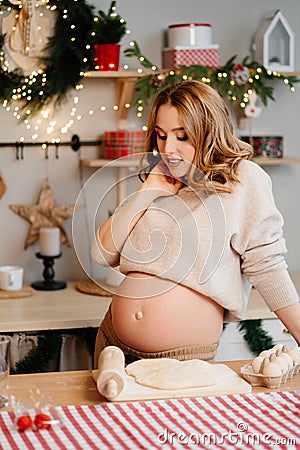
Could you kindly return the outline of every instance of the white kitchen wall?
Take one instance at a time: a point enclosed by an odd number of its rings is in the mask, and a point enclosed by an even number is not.
[[[86,277],[86,271],[97,277],[106,275],[106,269],[95,267],[90,260],[90,246],[94,226],[106,218],[108,211],[116,205],[116,191],[112,190],[98,212],[97,207],[102,198],[116,180],[117,173],[115,169],[95,170],[80,167],[79,158],[97,157],[101,152],[101,147],[83,147],[76,154],[70,147],[60,147],[59,159],[55,159],[53,150],[48,151],[50,159],[46,160],[41,149],[25,147],[24,160],[16,161],[14,148],[0,148],[0,170],[7,186],[7,191],[0,201],[0,265],[17,264],[25,267],[25,282],[29,283],[41,278],[42,264],[34,255],[39,249],[38,242],[24,251],[24,243],[30,224],[9,209],[10,204],[31,205],[36,204],[44,179],[48,178],[57,204],[74,204],[78,201],[81,208],[74,214],[74,242],[72,248],[62,247],[62,258],[55,262],[56,277],[67,281]],[[118,11],[126,20],[132,34],[122,39],[122,49],[128,47],[130,40],[136,40],[147,57],[158,66],[162,67],[162,50],[166,43],[166,30],[170,24],[196,21],[211,23],[213,28],[213,42],[220,45],[220,64],[224,63],[236,53],[240,61],[246,55],[251,53],[251,43],[265,16],[280,9],[296,34],[296,70],[300,70],[300,34],[299,30],[300,0],[254,0],[250,2],[243,0],[188,0],[184,2],[177,0],[118,0]],[[81,92],[78,108],[83,120],[75,122],[67,135],[55,134],[63,141],[69,141],[73,134],[78,134],[82,141],[101,139],[105,130],[116,130],[115,114],[112,109],[115,99],[115,81],[91,79],[84,81],[85,88]],[[300,84],[294,95],[280,83],[276,83],[274,93],[276,100],[263,109],[261,117],[252,121],[252,134],[284,135],[284,156],[300,157],[299,125]],[[300,164],[266,168],[272,179],[276,201],[285,218],[285,234],[288,250],[287,261],[291,271],[300,271],[300,252],[299,231],[300,209],[299,202]],[[11,114],[0,109],[0,142],[16,142],[22,135],[26,141],[31,140],[32,131],[26,130],[23,124],[18,124]],[[69,100],[53,116],[57,122],[57,130],[68,120],[72,103],[72,92]],[[139,121],[132,109],[129,114],[129,129],[139,129],[146,121],[146,116]],[[95,12],[99,9],[107,10],[111,0],[94,0]],[[138,67],[137,61],[121,56],[121,64],[128,63],[132,69]],[[65,221],[65,228],[72,241],[72,219]],[[39,141],[50,139],[41,127]],[[137,181],[129,180],[128,193],[136,187]],[[100,105],[108,106],[105,112],[99,112]],[[92,117],[88,113],[90,109],[98,110]],[[85,190],[81,192],[81,186],[88,180]]]

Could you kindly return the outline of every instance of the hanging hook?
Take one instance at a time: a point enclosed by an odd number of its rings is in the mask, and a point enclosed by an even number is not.
[[[15,147],[16,145],[16,160],[17,160],[21,159],[19,157],[19,142],[16,142]]]
[[[21,159],[24,160],[24,143],[22,140],[20,143],[21,155]]]
[[[46,142],[42,144],[42,149],[45,150],[45,159],[49,159],[48,150],[49,144],[50,143]]]
[[[59,142],[55,142],[55,158],[58,159],[59,159],[59,144],[60,144]]]

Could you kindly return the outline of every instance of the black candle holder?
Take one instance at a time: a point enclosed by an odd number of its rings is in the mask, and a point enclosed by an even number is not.
[[[36,253],[36,257],[43,260],[44,269],[43,272],[44,281],[37,281],[32,283],[31,285],[34,289],[39,290],[57,290],[66,288],[67,284],[63,281],[54,281],[55,273],[53,268],[54,264],[54,260],[61,257],[61,253],[55,256],[46,256],[39,254],[41,253]]]

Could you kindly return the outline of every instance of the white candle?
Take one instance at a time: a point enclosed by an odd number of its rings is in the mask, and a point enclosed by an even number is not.
[[[56,256],[60,254],[60,229],[56,227],[52,228],[40,228],[40,254],[43,256]]]

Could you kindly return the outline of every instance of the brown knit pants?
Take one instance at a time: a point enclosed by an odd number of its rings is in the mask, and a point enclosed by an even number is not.
[[[94,367],[98,369],[98,362],[101,351],[106,347],[111,345],[119,347],[123,352],[125,356],[125,362],[128,364],[138,359],[161,358],[175,358],[179,360],[199,359],[211,362],[213,361],[216,355],[219,343],[207,345],[201,345],[184,347],[158,352],[143,352],[130,347],[123,343],[115,334],[112,325],[111,312],[110,307],[99,329],[96,338],[94,358]]]

